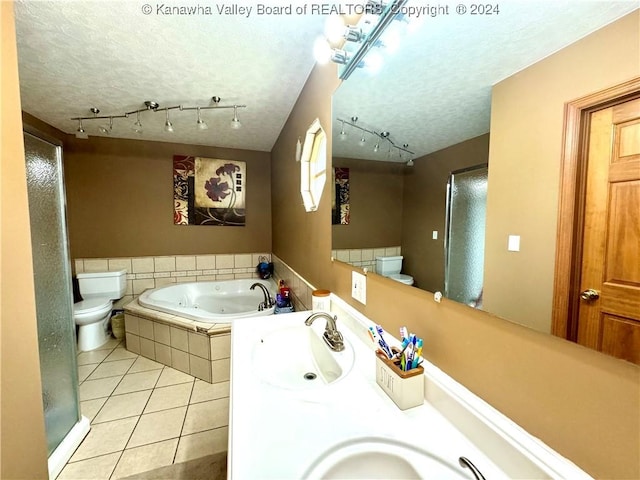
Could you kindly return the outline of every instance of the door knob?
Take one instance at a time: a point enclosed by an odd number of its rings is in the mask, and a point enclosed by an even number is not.
[[[599,298],[599,292],[593,289],[588,289],[580,293],[581,300],[582,299],[586,301],[593,301]]]

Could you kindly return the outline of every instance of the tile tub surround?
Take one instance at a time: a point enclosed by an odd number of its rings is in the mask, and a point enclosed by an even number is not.
[[[210,383],[228,381],[230,373],[230,346],[231,324],[202,324],[173,315],[148,309],[139,305],[136,299],[125,305],[125,342],[127,350]]]
[[[104,271],[127,270],[127,289],[124,298],[115,305],[117,309],[147,289],[173,283],[238,279],[257,278],[256,267],[263,257],[271,262],[271,253],[249,253],[245,254],[189,255],[107,258],[80,258],[74,260],[74,274]]]

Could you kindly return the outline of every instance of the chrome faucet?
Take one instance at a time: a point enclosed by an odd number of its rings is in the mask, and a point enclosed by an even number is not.
[[[257,282],[250,286],[250,290],[254,290],[256,286],[261,288],[264,295],[264,301],[260,303],[258,307],[258,311],[262,311],[266,309],[272,308],[275,304],[275,300],[270,296],[268,289],[261,283]]]
[[[318,312],[310,315],[305,321],[305,325],[310,326],[316,318],[322,317],[326,319],[326,325],[323,337],[324,340],[331,350],[336,351],[341,351],[345,348],[342,334],[337,330],[336,326],[337,316],[332,316],[325,312]]]

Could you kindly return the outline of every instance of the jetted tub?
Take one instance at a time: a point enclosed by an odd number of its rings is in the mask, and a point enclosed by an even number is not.
[[[235,319],[270,315],[274,313],[274,307],[260,311],[258,309],[260,303],[264,301],[264,295],[262,289],[258,287],[251,291],[250,287],[255,283],[261,283],[268,289],[271,297],[275,298],[276,284],[271,280],[249,279],[239,279],[235,280],[211,281],[173,284],[148,290],[140,295],[138,302],[141,306],[154,310],[168,313],[204,323],[229,323]]]

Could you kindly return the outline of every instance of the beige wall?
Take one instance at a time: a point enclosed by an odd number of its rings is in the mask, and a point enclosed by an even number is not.
[[[272,238],[273,252],[317,288],[328,288],[331,281],[330,269],[331,243],[331,190],[329,185],[325,185],[318,210],[314,212],[305,212],[300,193],[300,163],[295,162],[295,151],[298,138],[304,138],[306,131],[315,118],[319,118],[321,124],[327,133],[327,167],[331,169],[331,95],[339,83],[335,64],[330,64],[325,66],[316,66],[310,74],[304,89],[297,101],[272,151],[271,189],[272,193]]]
[[[297,191],[299,170],[291,167],[296,138],[303,133],[315,115],[320,115],[324,125],[330,109],[330,97],[337,83],[315,70],[290,118],[272,157],[274,208],[274,251],[295,269],[313,282],[326,281],[326,269],[330,268],[330,289],[393,332],[402,324],[425,338],[426,357],[530,432],[598,478],[640,478],[640,369],[630,363],[608,357],[582,347],[446,300],[439,304],[433,302],[428,292],[404,286],[374,274],[368,274],[367,307],[350,300],[351,267],[338,262],[328,263],[329,249],[318,236],[330,237],[330,201],[324,195],[319,215],[302,213]],[[533,136],[524,145],[512,146],[521,153],[540,144],[559,144],[557,129],[562,127],[562,103],[582,94],[569,89],[561,103],[551,107],[559,117],[548,125],[535,125]],[[607,49],[624,48],[638,39],[636,14],[607,28],[605,32],[612,32]],[[531,164],[517,171],[519,176],[533,180],[538,176],[535,166]],[[510,146],[509,138],[491,131],[492,150],[503,142]],[[592,74],[606,85],[605,78],[613,68],[609,66]],[[291,220],[297,221],[289,236],[279,229]],[[542,92],[553,87],[545,84],[545,78],[537,78],[540,84],[534,89]],[[539,196],[552,195],[558,185],[548,185]],[[547,110],[545,102],[539,97],[532,109]],[[594,40],[587,38],[580,42],[588,53]],[[541,128],[546,134],[553,134],[550,141],[534,133]],[[515,90],[513,96],[528,97],[529,91]],[[520,155],[510,158],[518,169]],[[564,69],[563,64],[556,64],[548,74],[553,74],[554,68]],[[532,258],[528,267],[535,270],[536,264]],[[280,216],[281,208],[292,217]],[[549,162],[559,162],[557,156]]]
[[[332,225],[332,241],[333,249],[357,249],[392,246],[401,244],[402,231],[402,209],[404,166],[396,163],[343,158],[333,158],[333,167],[342,167],[349,168],[350,197],[350,225]]]
[[[486,164],[488,160],[489,133],[468,140],[417,159],[414,166],[405,170],[402,230],[403,272],[414,277],[415,286],[431,291],[444,291],[445,256],[444,243],[445,234],[447,181],[451,172],[475,165]],[[438,231],[438,240],[432,240],[432,234],[434,230]]]
[[[628,80],[640,74],[640,15],[637,11],[602,29],[548,58],[499,83],[493,89],[486,235],[484,308],[502,317],[514,320],[543,332],[550,332],[557,220],[559,173],[562,143],[564,103]],[[521,235],[521,251],[517,253],[506,251],[508,234]]]
[[[109,257],[130,257],[148,255],[201,254],[271,252],[271,218],[270,153],[191,145],[94,137],[84,141],[68,135],[64,147],[64,161],[70,246],[72,258]],[[247,188],[246,225],[242,227],[202,226],[181,226],[173,224],[173,154],[247,161]]]
[[[0,2],[1,40],[0,144],[1,166],[1,222],[0,227],[2,232],[0,257],[1,265],[1,404],[0,477],[4,479],[38,479],[47,478],[47,454],[41,388],[34,291],[28,204],[27,199],[24,147],[22,129],[13,10],[13,2]]]

